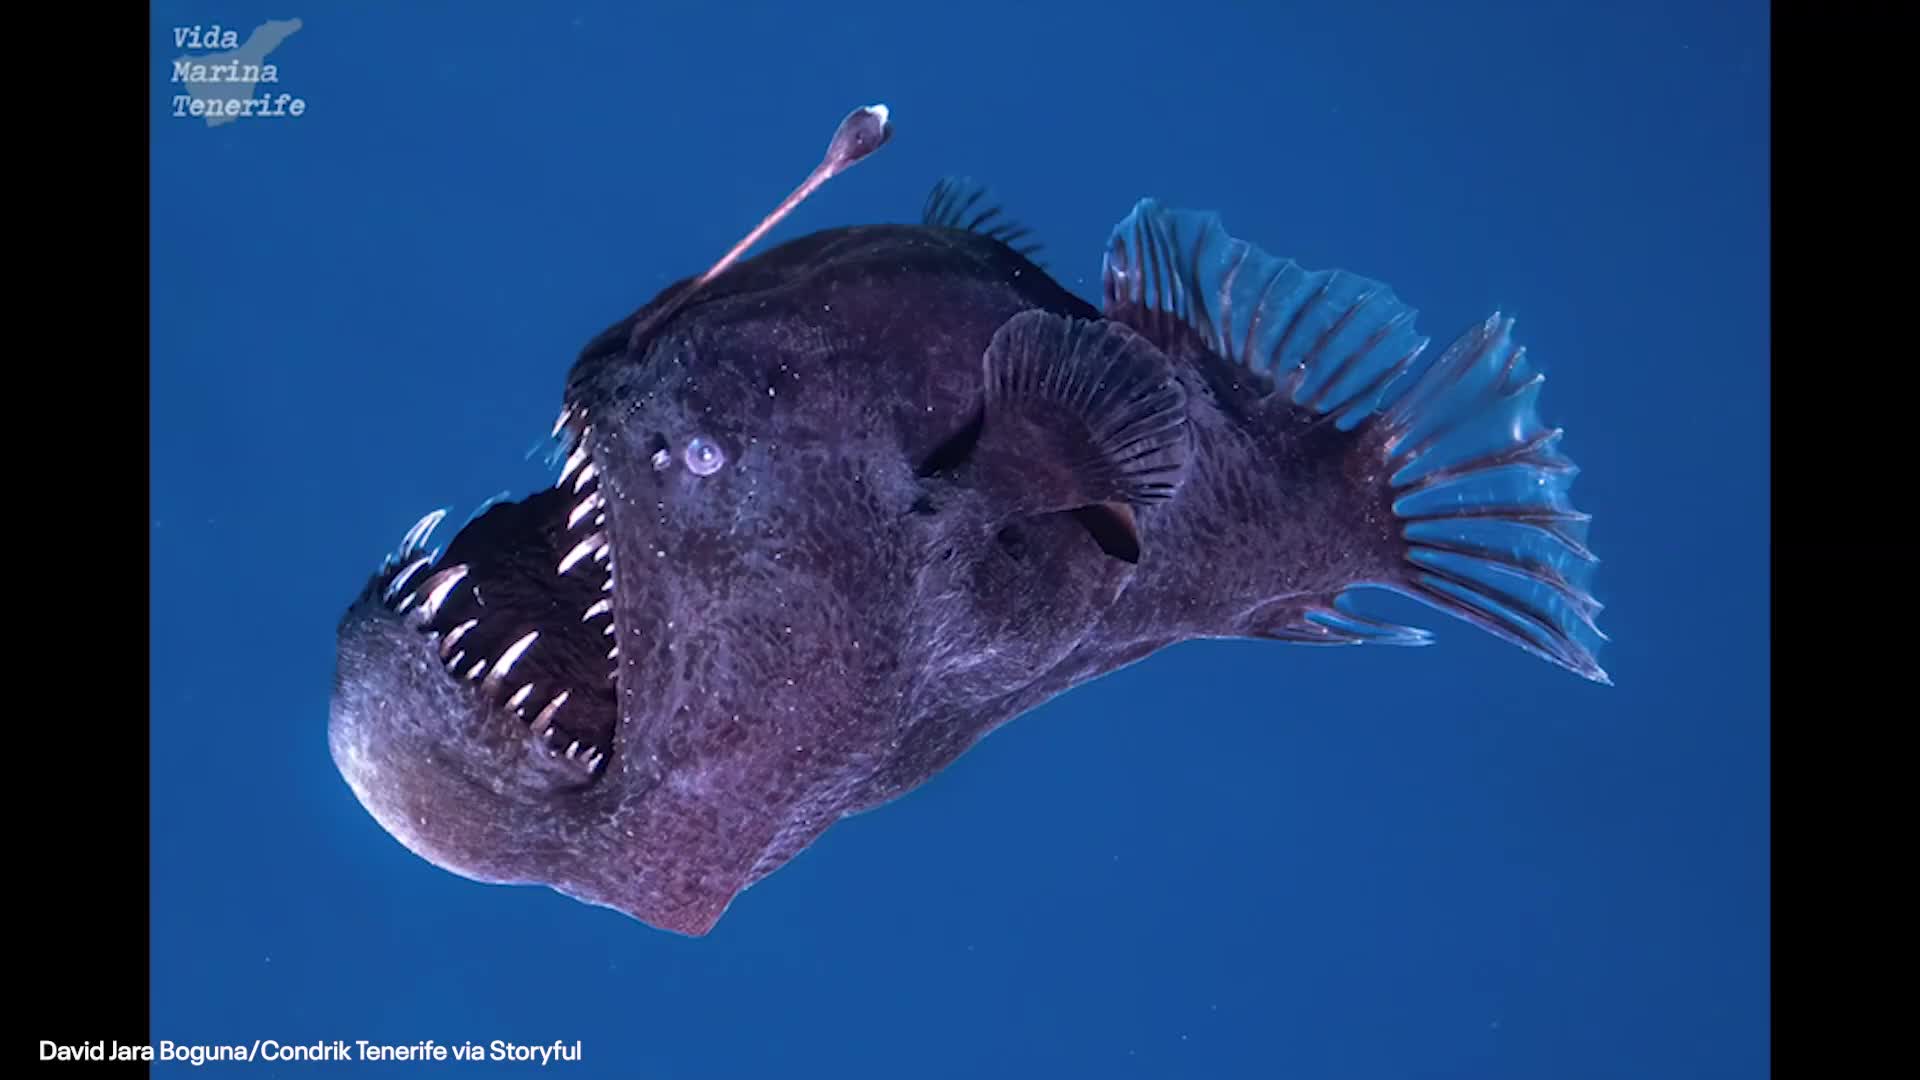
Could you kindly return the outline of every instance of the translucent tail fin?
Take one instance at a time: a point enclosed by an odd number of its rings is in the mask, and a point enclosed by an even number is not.
[[[1594,681],[1611,683],[1595,658],[1606,638],[1594,622],[1602,606],[1588,590],[1598,560],[1586,546],[1589,516],[1573,508],[1568,493],[1578,468],[1557,449],[1562,431],[1542,425],[1535,406],[1545,376],[1529,371],[1524,349],[1512,341],[1513,320],[1496,314],[1461,337],[1368,424],[1388,464],[1406,549],[1404,578],[1381,584],[1431,605]]]
[[[1511,335],[1513,321],[1496,315],[1469,331],[1430,364],[1420,365],[1428,341],[1413,329],[1414,311],[1380,283],[1341,270],[1310,271],[1228,235],[1216,214],[1163,208],[1149,198],[1117,226],[1109,243],[1103,272],[1105,311],[1168,349],[1183,336],[1308,416],[1356,435],[1347,452],[1373,457],[1356,475],[1383,475],[1398,526],[1379,578],[1354,583],[1388,588],[1422,601],[1596,682],[1611,683],[1595,657],[1605,638],[1594,623],[1601,606],[1589,591],[1597,560],[1586,546],[1588,516],[1574,509],[1567,494],[1578,469],[1556,448],[1562,432],[1542,425],[1535,408],[1543,377],[1532,372]],[[1258,634],[1300,642],[1425,644],[1426,633],[1359,616],[1340,593],[1281,604]]]

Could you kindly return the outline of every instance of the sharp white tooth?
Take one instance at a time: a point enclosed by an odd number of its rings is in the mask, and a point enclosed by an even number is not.
[[[565,752],[565,756],[570,759],[574,759],[579,747],[579,741],[574,739],[570,744]]]
[[[440,647],[443,657],[458,641],[467,632],[477,624],[477,619],[469,619],[456,627],[447,634]]]
[[[422,587],[427,593],[416,614],[421,621],[430,621],[437,613],[451,591],[467,575],[469,568],[466,564],[460,564],[437,573],[423,582]]]
[[[565,482],[572,473],[586,462],[587,456],[587,451],[584,444],[577,448],[573,452],[567,459],[556,485]]]
[[[518,709],[530,695],[533,689],[533,684],[529,683],[524,685],[509,698],[507,703],[510,708]]]
[[[532,730],[536,733],[545,733],[550,739],[551,735],[550,726],[554,716],[567,699],[570,691],[562,691],[547,704],[537,716],[532,726]]]
[[[598,615],[609,614],[611,610],[611,601],[607,597],[597,601],[587,609],[582,619],[583,622],[590,620]]]
[[[446,509],[438,509],[424,516],[411,527],[405,535],[400,550],[400,557],[405,558],[422,545],[434,529],[446,515]]]
[[[430,562],[430,556],[421,556],[410,563],[402,570],[396,576],[384,591],[383,599],[390,601],[401,589],[414,573]]]
[[[613,590],[613,582],[610,576],[602,583],[601,591],[610,592]]]
[[[552,437],[557,438],[562,430],[566,425],[571,416],[571,407],[563,409],[558,418],[552,430]]]
[[[589,553],[594,539],[590,537],[577,543],[560,562],[558,568],[558,573],[563,575]]]
[[[481,658],[468,670],[466,677],[470,680],[477,679],[487,666],[485,659]]]
[[[465,654],[464,650],[459,650],[455,654],[447,663],[449,668],[456,671],[460,666],[465,658]]]
[[[568,522],[568,528],[576,527],[581,519],[598,507],[604,505],[604,500],[600,493],[596,491],[576,505],[570,514]]]
[[[509,646],[494,663],[487,677],[488,684],[497,684],[540,635],[538,630],[529,632]]]
[[[609,636],[614,635],[616,627],[613,623],[610,623],[604,628],[603,633]]]
[[[610,660],[617,659],[619,655],[619,650],[617,644],[608,652],[608,659]]]
[[[600,548],[593,554],[596,561],[606,561],[610,555],[610,547],[603,542]]]
[[[581,471],[573,486],[574,493],[578,493],[596,474],[595,466],[589,463]]]
[[[581,541],[565,556],[559,565],[558,573],[563,575],[582,559],[595,552],[597,548],[604,548],[607,541],[604,533],[596,533]]]

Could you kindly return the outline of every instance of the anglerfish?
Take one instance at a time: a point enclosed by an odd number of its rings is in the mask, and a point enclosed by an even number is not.
[[[1026,233],[968,182],[940,182],[918,223],[832,227],[744,257],[788,208],[891,137],[883,106],[850,113],[808,181],[710,271],[679,282],[587,343],[563,383],[553,487],[479,512],[438,551],[427,548],[440,511],[411,528],[342,618],[329,730],[332,759],[363,806],[394,838],[434,865],[481,882],[539,884],[673,932],[706,935],[740,892],[781,867],[840,819],[894,800],[934,777],[990,731],[1068,690],[1186,639],[1243,637],[1325,645],[1426,646],[1430,633],[1362,613],[1353,596],[1370,587],[1404,594],[1588,679],[1604,683],[1587,517],[1569,501],[1576,469],[1536,410],[1543,381],[1498,313],[1431,351],[1413,311],[1385,284],[1342,270],[1309,270],[1231,235],[1217,215],[1138,201],[1106,239],[1097,303],[1071,293],[1036,262]]]

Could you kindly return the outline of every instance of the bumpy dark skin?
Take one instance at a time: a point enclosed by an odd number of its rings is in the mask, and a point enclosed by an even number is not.
[[[432,642],[369,593],[344,620],[331,742],[343,774],[389,831],[432,862],[481,881],[538,882],[675,932],[706,934],[740,890],[780,866],[842,816],[886,802],[924,782],[993,728],[1072,687],[1189,637],[1257,634],[1285,621],[1292,599],[1384,575],[1396,555],[1383,485],[1352,452],[1356,439],[1258,392],[1178,329],[1150,331],[1187,393],[1190,467],[1171,501],[1136,507],[1138,563],[1104,551],[1082,514],[1012,512],[1017,474],[965,468],[965,432],[981,418],[983,353],[1002,323],[1032,307],[1088,320],[1102,315],[996,239],[943,227],[870,225],[808,235],[731,269],[655,322],[667,295],[590,343],[569,379],[566,401],[606,501],[616,636],[582,638],[555,627],[539,645],[578,659],[619,646],[606,761],[597,774],[551,758],[519,719],[450,678]],[[526,589],[561,560],[566,541],[528,542]],[[682,454],[696,436],[720,448],[726,463],[707,476],[688,468]],[[528,516],[565,516],[572,502],[551,492]]]

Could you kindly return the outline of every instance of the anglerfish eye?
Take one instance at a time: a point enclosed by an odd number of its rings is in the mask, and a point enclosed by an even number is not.
[[[687,445],[684,451],[684,459],[687,466],[695,475],[704,476],[710,475],[719,470],[725,463],[725,454],[716,443],[702,436],[695,436]]]

